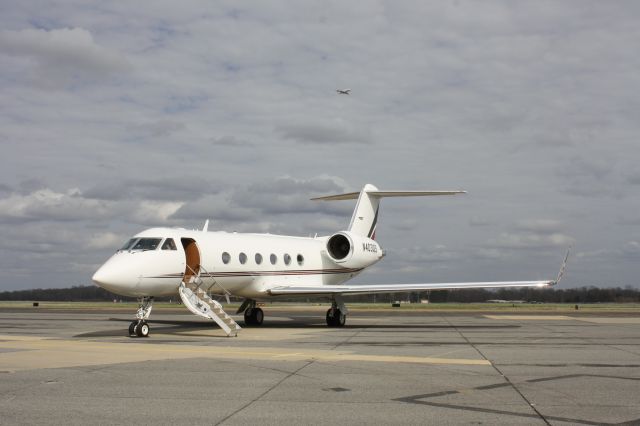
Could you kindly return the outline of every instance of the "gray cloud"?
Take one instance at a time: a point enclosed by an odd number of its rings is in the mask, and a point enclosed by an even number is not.
[[[500,234],[497,238],[490,239],[486,244],[490,247],[505,249],[541,249],[558,247],[561,248],[567,248],[575,242],[570,236],[560,233],[539,234],[533,233],[505,233]]]
[[[583,158],[574,158],[558,172],[561,176],[572,177],[580,177],[596,179],[601,179],[605,178],[613,172],[614,165],[612,160],[603,158],[591,158],[587,159]]]
[[[141,179],[120,179],[116,176],[109,182],[100,183],[83,191],[86,197],[104,200],[113,200],[136,199],[163,201],[176,201],[180,202],[197,199],[205,195],[219,192],[221,185],[194,175],[175,175],[173,169],[166,175],[167,168],[154,165],[152,167],[140,168],[139,173],[149,175],[165,175],[154,177],[148,177]]]
[[[491,221],[487,219],[474,216],[469,219],[469,225],[473,227],[481,227],[493,225]]]
[[[0,199],[0,222],[21,224],[35,221],[72,222],[95,220],[106,220],[118,218],[126,219],[135,223],[164,223],[184,204],[180,201],[136,200],[127,200],[123,202],[86,197],[79,189],[71,189],[64,192],[60,192],[47,188],[37,190],[28,194],[12,193]]]
[[[509,231],[501,232],[497,237],[493,237],[488,240],[486,244],[489,248],[510,250],[519,249],[528,249],[567,248],[575,243],[575,239],[565,233],[566,228],[561,221],[550,219],[525,219],[516,221]]]
[[[626,176],[626,182],[632,185],[640,185],[640,171],[636,170],[637,171],[629,172]]]
[[[349,213],[352,207],[339,202],[332,203],[326,202],[310,201],[314,196],[346,192],[339,179],[330,177],[319,177],[307,179],[297,179],[290,177],[282,177],[272,180],[267,180],[234,190],[230,199],[238,206],[258,209],[263,214],[271,214],[320,213],[340,215],[345,215]]]
[[[48,31],[40,29],[25,29],[18,31],[0,31],[0,52],[9,55],[19,57],[26,57],[32,59],[36,65],[34,81],[47,87],[72,84],[76,79],[93,81],[114,74],[128,71],[132,67],[127,59],[117,51],[98,45],[89,31],[81,28],[62,28]]]
[[[3,184],[0,184],[0,196],[3,195],[7,194],[11,192],[12,192],[12,188],[7,185]]]
[[[82,198],[78,190],[73,189],[61,194],[49,189],[41,189],[28,194],[12,194],[0,200],[0,220],[15,222],[26,222],[36,220],[59,220],[72,221],[93,218],[105,218],[104,206],[100,201]]]
[[[187,127],[184,123],[171,120],[162,119],[158,121],[140,124],[137,124],[129,126],[130,136],[133,139],[157,138],[162,137],[166,137],[179,132]]]
[[[542,234],[552,234],[561,232],[564,228],[562,222],[557,220],[549,219],[527,219],[523,220],[517,221],[514,228],[519,231],[523,231],[528,232]]]
[[[222,136],[215,138],[215,137],[210,139],[210,142],[214,145],[222,147],[250,147],[255,145],[245,140],[239,139],[233,136]]]
[[[331,123],[325,123],[291,124],[281,125],[276,128],[277,133],[283,138],[293,140],[302,143],[327,144],[366,143],[372,143],[372,135],[365,129],[356,127],[341,120]]]

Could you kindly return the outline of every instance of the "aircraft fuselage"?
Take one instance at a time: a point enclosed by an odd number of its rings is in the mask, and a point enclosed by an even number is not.
[[[291,285],[339,285],[360,273],[365,267],[379,261],[384,254],[378,244],[373,240],[354,248],[363,251],[366,264],[348,267],[338,264],[326,255],[327,237],[310,238],[274,235],[195,231],[170,228],[151,228],[136,235],[131,239],[148,239],[159,240],[153,249],[131,249],[135,244],[131,247],[119,250],[94,274],[93,280],[96,284],[114,293],[131,297],[165,296],[176,294],[180,283],[187,277],[198,272],[203,282],[202,287],[215,294],[223,294],[225,290],[234,295],[257,300],[269,297],[268,290],[274,286]],[[174,240],[174,249],[163,249],[168,239]]]

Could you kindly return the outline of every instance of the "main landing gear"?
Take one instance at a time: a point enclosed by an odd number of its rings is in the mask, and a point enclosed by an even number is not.
[[[136,319],[130,323],[129,328],[129,336],[148,337],[150,329],[149,325],[146,320],[149,318],[151,312],[153,301],[153,297],[143,297],[138,299],[139,305],[136,315]]]
[[[343,327],[346,322],[346,316],[348,312],[346,307],[340,297],[337,297],[332,300],[332,307],[327,311],[326,316],[326,320],[327,326],[332,327]]]
[[[343,327],[346,322],[346,315],[336,308],[330,308],[326,314],[326,322],[329,327]]]
[[[258,326],[262,325],[264,318],[264,313],[262,309],[256,306],[256,300],[246,299],[238,310],[237,313],[244,311],[244,322],[245,326]]]
[[[258,326],[262,325],[264,318],[264,311],[260,308],[256,307],[254,308],[248,308],[244,313],[244,319],[245,325],[251,325]]]

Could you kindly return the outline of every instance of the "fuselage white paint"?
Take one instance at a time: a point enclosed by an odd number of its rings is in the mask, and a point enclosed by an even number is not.
[[[234,295],[257,300],[270,297],[268,289],[278,286],[302,286],[337,285],[346,282],[383,257],[383,252],[376,241],[366,238],[366,243],[356,242],[352,248],[357,258],[356,264],[342,265],[333,261],[326,253],[327,236],[311,238],[261,234],[214,232],[168,228],[152,228],[137,234],[135,238],[173,238],[178,250],[160,250],[160,244],[156,250],[138,251],[118,250],[95,274],[92,280],[102,287],[116,294],[138,297],[149,296],[166,296],[176,294],[186,268],[186,254],[181,242],[182,238],[192,239],[196,242],[200,255],[202,286],[217,294],[222,294],[225,289]],[[240,253],[246,254],[247,258],[245,265],[240,263]],[[223,253],[230,254],[230,260],[226,265],[223,261]],[[262,262],[257,265],[255,257],[256,253],[262,255]],[[291,259],[287,266],[284,260],[288,253]],[[271,264],[271,254],[276,256],[276,264]],[[298,255],[302,255],[302,263],[298,262]]]

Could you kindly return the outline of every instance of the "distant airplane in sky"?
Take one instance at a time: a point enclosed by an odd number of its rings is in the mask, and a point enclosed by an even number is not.
[[[181,228],[152,228],[135,235],[103,265],[95,273],[92,278],[95,284],[117,294],[139,298],[139,306],[135,320],[130,324],[129,333],[141,337],[149,335],[148,320],[154,297],[179,294],[184,304],[192,313],[214,321],[229,335],[236,335],[241,328],[223,309],[221,304],[213,299],[212,295],[226,296],[228,303],[230,295],[245,298],[236,314],[244,313],[244,325],[262,325],[264,314],[256,302],[277,298],[297,298],[320,297],[331,301],[332,305],[326,313],[326,324],[331,327],[344,327],[348,311],[344,301],[348,295],[411,292],[430,290],[475,288],[540,287],[555,285],[563,275],[566,259],[556,280],[530,281],[444,283],[349,285],[344,283],[383,258],[385,253],[375,238],[380,200],[386,197],[432,196],[461,194],[465,191],[381,191],[368,183],[361,191],[315,198],[313,200],[358,200],[348,229],[325,236],[311,238],[251,233],[208,232],[208,220],[202,230],[188,230]]]
[[[350,95],[351,89],[336,89],[337,94]]]

